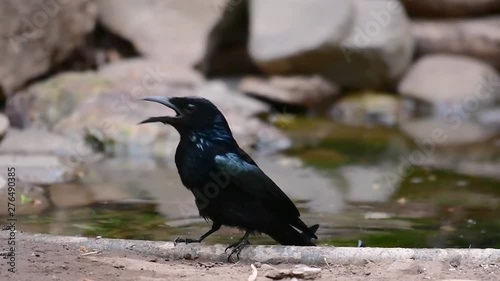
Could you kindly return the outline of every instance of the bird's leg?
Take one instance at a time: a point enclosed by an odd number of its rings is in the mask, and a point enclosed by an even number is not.
[[[236,254],[236,260],[234,260],[235,262],[239,260],[239,257],[240,253],[244,247],[250,244],[250,242],[248,240],[249,235],[251,234],[252,230],[247,230],[242,238],[237,242],[232,244],[225,249],[225,253],[228,249],[232,248],[231,252],[228,257],[227,261],[230,262],[234,259],[232,259],[233,254]]]
[[[186,238],[182,238],[178,237],[174,240],[174,244],[180,243],[184,243],[183,242],[187,244],[192,243],[198,243],[200,242],[212,234],[220,229],[221,225],[220,223],[215,223],[215,221],[212,225],[211,229],[197,239]]]

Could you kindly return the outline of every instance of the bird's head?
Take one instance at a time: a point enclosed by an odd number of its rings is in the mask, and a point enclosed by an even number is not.
[[[213,103],[206,99],[199,97],[174,97],[170,98],[161,96],[153,96],[142,99],[146,101],[156,102],[166,106],[172,109],[176,112],[176,116],[167,116],[151,117],[141,122],[140,124],[158,122],[171,125],[175,128],[182,134],[186,132],[197,131],[221,130],[231,134],[226,120],[223,115]]]

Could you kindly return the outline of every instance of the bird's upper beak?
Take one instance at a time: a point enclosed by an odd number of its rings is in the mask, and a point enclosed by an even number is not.
[[[182,115],[180,111],[170,100],[170,98],[161,96],[150,96],[152,97],[147,97],[142,99],[146,101],[156,102],[166,106],[172,109],[176,112],[176,116],[169,116],[151,117],[139,123],[140,124],[156,122],[160,122],[164,123],[173,124],[175,121],[177,119]]]

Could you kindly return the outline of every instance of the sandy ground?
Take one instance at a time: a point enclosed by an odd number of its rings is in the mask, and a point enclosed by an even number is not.
[[[117,251],[104,251],[92,254],[92,249],[85,249],[73,246],[52,244],[43,242],[24,241],[16,250],[16,274],[8,271],[9,266],[6,259],[0,259],[0,280],[172,280],[216,280],[220,281],[233,280],[247,280],[253,271],[249,264],[240,263],[232,264],[224,263],[202,262],[194,260],[168,260],[142,254],[131,250]],[[498,264],[453,264],[438,262],[407,260],[382,263],[363,262],[359,264],[343,265],[326,264],[322,266],[321,277],[314,280],[487,280],[500,280],[500,269]],[[264,266],[258,268],[258,280],[272,280],[265,277]],[[282,264],[275,267],[282,268],[293,268],[294,265]],[[0,252],[6,250],[6,243],[2,243],[2,248]]]

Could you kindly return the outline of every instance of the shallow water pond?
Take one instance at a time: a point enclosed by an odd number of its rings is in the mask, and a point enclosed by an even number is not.
[[[355,246],[360,238],[369,247],[500,247],[500,146],[495,141],[479,145],[455,147],[420,147],[394,129],[372,127],[356,128],[339,125],[330,121],[314,119],[296,119],[281,125],[294,141],[294,146],[281,155],[253,155],[258,164],[297,204],[307,224],[320,223],[318,244],[345,246]],[[136,239],[171,240],[179,236],[197,237],[209,228],[209,224],[198,217],[191,194],[181,184],[171,159],[110,159],[91,168],[88,176],[71,188],[49,187],[46,192],[53,205],[41,214],[19,218],[18,228],[25,231],[47,233]],[[207,243],[228,243],[242,235],[237,229],[224,228],[207,239]],[[252,238],[255,243],[274,244],[267,236]],[[82,200],[72,200],[76,196]],[[77,187],[78,193],[72,192]]]

